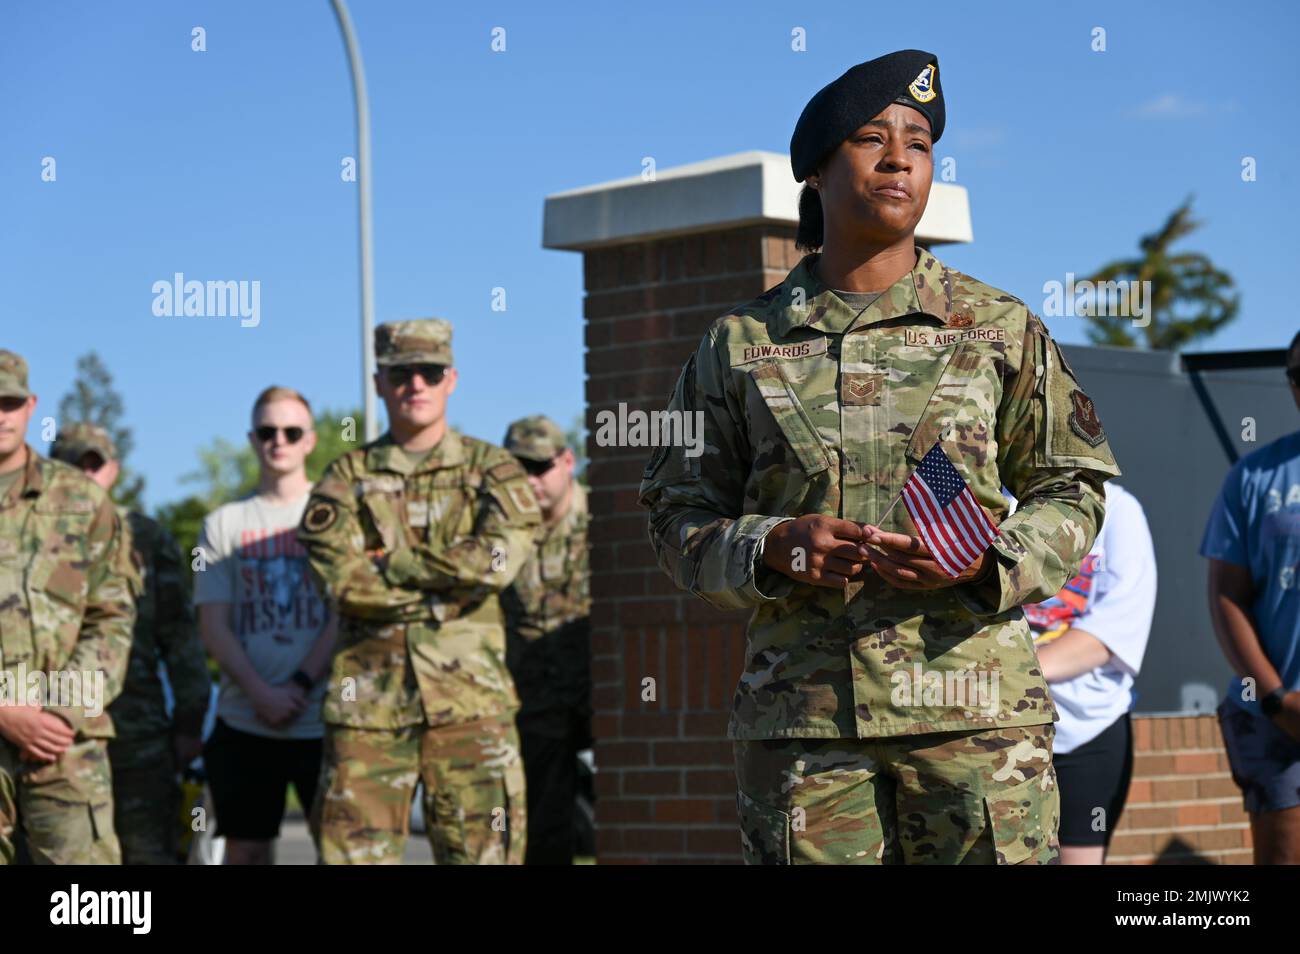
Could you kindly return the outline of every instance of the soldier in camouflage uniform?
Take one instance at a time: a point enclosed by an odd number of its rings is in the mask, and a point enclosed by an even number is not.
[[[142,588],[135,593],[136,619],[124,689],[108,710],[116,733],[108,748],[113,778],[114,822],[124,864],[175,864],[177,859],[180,790],[178,773],[201,752],[203,719],[210,699],[210,680],[204,651],[198,638],[189,587],[178,545],[167,530],[146,515],[118,506],[118,515],[128,533],[128,552]],[[116,446],[105,429],[85,422],[61,426],[49,456],[78,468],[108,493],[121,472]],[[167,715],[159,663],[165,664],[174,702],[172,718]]]
[[[328,732],[315,811],[323,863],[400,863],[408,830],[410,805],[417,780],[423,780],[425,817],[436,863],[522,863],[525,844],[525,792],[514,714],[519,705],[504,659],[504,633],[498,594],[513,578],[531,551],[542,517],[523,470],[506,451],[448,428],[445,404],[455,385],[450,324],[438,318],[387,323],[376,328],[377,388],[387,407],[391,430],[380,438],[333,461],[315,488],[298,530],[317,581],[341,614],[338,642],[323,713]]]
[[[507,662],[522,704],[517,718],[528,791],[528,843],[525,864],[572,864],[575,850],[575,806],[578,784],[578,753],[591,746],[590,608],[590,573],[587,540],[588,513],[585,490],[574,477],[575,457],[557,423],[540,414],[511,423],[503,445],[523,466],[542,512],[543,530],[530,557],[501,598],[507,625]]]
[[[699,416],[705,448],[660,447],[646,466],[641,490],[659,563],[677,585],[724,609],[752,608],[745,669],[737,688],[729,731],[735,745],[743,853],[750,863],[1055,863],[1058,799],[1051,762],[1054,709],[1019,605],[1053,596],[1087,553],[1103,517],[1105,480],[1119,473],[1094,408],[1041,321],[1013,296],[959,273],[913,242],[932,178],[931,144],[942,133],[943,113],[936,56],[906,50],[856,67],[814,97],[798,123],[791,149],[796,180],[805,180],[797,245],[812,250],[780,285],[715,321],[679,377],[669,409]],[[890,507],[921,458],[938,442],[1001,533],[960,576],[948,577],[924,546],[903,506]],[[1020,509],[1008,518],[1003,484],[1021,500]]]
[[[37,400],[28,388],[26,361],[12,352],[0,351],[0,864],[13,863],[20,829],[33,862],[56,864],[118,864],[121,856],[113,828],[112,788],[107,749],[114,728],[106,707],[121,691],[130,650],[135,611],[132,593],[135,582],[121,522],[106,493],[76,470],[39,456],[23,439]],[[37,673],[55,676],[41,693]]]

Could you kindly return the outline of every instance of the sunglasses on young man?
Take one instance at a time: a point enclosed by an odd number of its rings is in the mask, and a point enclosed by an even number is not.
[[[442,381],[446,371],[446,367],[440,364],[419,364],[399,365],[389,366],[386,370],[387,381],[393,388],[402,387],[410,383],[414,376],[417,372],[428,386],[436,386]]]
[[[254,433],[261,442],[268,443],[273,441],[277,432],[283,432],[287,444],[295,444],[301,439],[305,432],[305,428],[294,426],[279,428],[268,424],[255,428]]]
[[[525,471],[528,475],[538,477],[542,476],[551,470],[557,464],[559,455],[547,461],[537,461],[521,458],[517,458]]]

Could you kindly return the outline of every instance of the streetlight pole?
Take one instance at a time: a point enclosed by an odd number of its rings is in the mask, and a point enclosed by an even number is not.
[[[378,422],[372,378],[375,370],[375,360],[373,340],[373,275],[369,119],[364,72],[359,48],[345,0],[331,0],[343,37],[350,64],[355,103],[357,130],[362,324],[362,384],[365,440],[372,441],[378,436]]]

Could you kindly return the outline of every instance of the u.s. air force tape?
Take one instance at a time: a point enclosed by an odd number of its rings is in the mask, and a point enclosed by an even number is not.
[[[328,500],[318,499],[311,502],[304,516],[303,523],[304,528],[310,532],[319,533],[329,529],[336,521],[338,517],[338,505]]]

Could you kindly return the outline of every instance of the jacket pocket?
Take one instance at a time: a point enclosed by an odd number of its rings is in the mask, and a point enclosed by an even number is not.
[[[806,474],[811,477],[830,469],[830,461],[819,433],[801,404],[778,362],[768,360],[759,362],[749,374],[782,436],[786,445],[793,454]],[[756,457],[761,453],[762,448],[756,445],[753,449]]]
[[[38,564],[29,571],[27,585],[33,637],[37,645],[38,658],[43,658],[48,668],[59,668],[72,652],[79,638],[88,594],[88,581],[86,573],[67,562],[38,557]],[[56,645],[48,644],[52,636]]]
[[[916,462],[920,461],[936,442],[945,437],[949,426],[957,423],[958,413],[967,397],[965,391],[967,382],[962,373],[973,354],[969,344],[959,344],[954,348],[945,364],[915,425],[906,449],[906,456]]]

